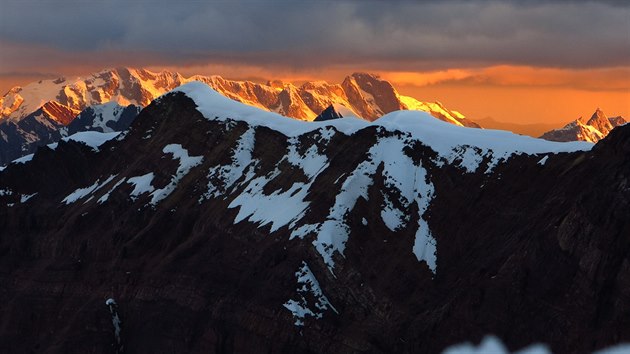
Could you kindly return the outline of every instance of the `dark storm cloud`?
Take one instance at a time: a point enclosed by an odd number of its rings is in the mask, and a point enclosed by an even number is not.
[[[546,1],[538,0],[505,2],[491,1],[243,1],[99,1],[26,1],[2,0],[0,19],[0,43],[10,43],[14,46],[30,46],[76,54],[78,59],[115,60],[117,54],[136,57],[126,60],[157,64],[183,65],[208,62],[226,62],[289,67],[293,68],[352,64],[383,69],[428,68],[506,64],[560,67],[599,67],[628,65],[630,58],[630,11],[626,1]],[[21,62],[46,62],[65,55],[21,58],[19,53],[0,54],[0,71],[18,70]],[[32,50],[24,50],[25,55],[35,55]]]

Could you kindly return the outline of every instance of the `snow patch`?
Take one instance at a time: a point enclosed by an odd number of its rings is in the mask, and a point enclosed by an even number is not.
[[[298,287],[297,292],[298,297],[297,300],[291,299],[287,301],[284,305],[293,315],[296,326],[304,326],[304,319],[308,316],[317,319],[321,319],[325,310],[331,310],[338,314],[338,312],[325,295],[322,290],[318,281],[309,267],[306,262],[302,262],[301,266],[295,274],[297,278]]]
[[[100,204],[101,204],[108,200],[109,197],[112,192],[119,186],[123,183],[124,183],[126,179],[124,178],[123,178],[117,182],[112,188],[99,198],[97,202]]]
[[[271,233],[288,224],[292,227],[303,216],[309,205],[304,200],[317,174],[328,165],[328,157],[319,154],[316,145],[312,145],[303,153],[299,153],[297,148],[298,142],[296,137],[289,144],[289,151],[281,162],[286,161],[295,168],[302,170],[308,181],[295,183],[286,191],[277,190],[267,196],[263,191],[264,187],[282,172],[277,168],[264,176],[253,178],[253,171],[257,162],[252,160],[251,152],[254,145],[254,131],[250,128],[240,139],[234,152],[232,165],[211,170],[210,181],[217,180],[221,183],[210,182],[208,197],[217,197],[219,192],[223,192],[234,184],[240,176],[247,172],[243,181],[244,190],[230,203],[229,208],[240,207],[234,222],[239,222],[246,219],[252,222],[258,222],[262,227],[271,223]],[[326,143],[332,135],[328,130],[319,132],[319,143]]]
[[[226,193],[243,174],[245,170],[252,162],[252,153],[255,142],[255,130],[251,128],[242,134],[232,152],[232,163],[229,165],[221,165],[213,167],[209,170],[208,177],[209,181],[208,186],[208,190],[204,196],[205,199],[216,198]]]
[[[152,172],[144,175],[128,178],[127,182],[134,185],[134,190],[130,194],[133,201],[140,195],[144,193],[149,193],[154,191],[155,189],[151,184],[154,177],[154,173]]]
[[[152,196],[151,204],[155,205],[168,196],[175,190],[180,180],[189,173],[192,168],[202,163],[204,157],[200,156],[189,156],[188,151],[179,144],[169,144],[162,149],[164,153],[172,154],[174,159],[179,160],[179,166],[175,174],[171,179],[170,183],[163,188],[156,190],[151,194]]]
[[[80,188],[71,193],[62,200],[65,204],[70,204],[76,202],[76,201],[85,197],[97,191],[110,182],[115,178],[115,175],[112,175],[106,179],[106,180],[99,184],[100,179],[96,181],[93,185],[84,188]]]
[[[90,147],[95,151],[98,151],[98,147],[102,145],[106,142],[115,138],[121,133],[119,132],[114,132],[104,133],[93,131],[87,131],[83,132],[79,132],[65,138],[62,138],[63,141],[73,141],[77,142],[82,143]]]
[[[29,154],[17,159],[12,161],[11,163],[14,164],[24,164],[32,160],[34,156],[34,154]]]
[[[311,184],[295,183],[287,190],[283,192],[277,190],[269,195],[264,194],[263,189],[268,183],[281,173],[277,169],[265,176],[258,177],[250,181],[243,192],[241,193],[230,203],[229,208],[241,207],[234,221],[237,223],[247,218],[250,222],[257,222],[261,227],[271,223],[271,233],[286,225],[298,219],[308,207],[308,203],[303,201]]]
[[[122,322],[119,316],[117,306],[118,308],[116,301],[112,298],[106,300],[106,305],[109,308],[112,320],[112,324],[114,328],[114,334],[116,342],[117,348],[116,352],[119,352],[118,349],[122,349],[123,347],[121,336]]]
[[[33,193],[35,194],[25,195],[21,195],[20,202],[20,203],[24,203],[26,202],[33,197],[39,193]]]

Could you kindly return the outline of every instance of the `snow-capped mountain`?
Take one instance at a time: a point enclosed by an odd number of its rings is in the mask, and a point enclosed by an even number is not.
[[[543,134],[541,138],[545,140],[566,142],[571,141],[578,141],[597,142],[606,136],[616,127],[628,123],[622,116],[608,117],[598,108],[587,122],[580,118],[566,125],[562,128],[549,131]]]
[[[132,104],[125,107],[113,102],[109,102],[104,104],[90,106],[83,110],[67,127],[67,135],[71,135],[83,131],[114,132],[119,132],[127,129],[132,122],[143,108]]]
[[[301,120],[313,120],[331,105],[355,117],[361,117],[370,121],[395,110],[412,109],[428,112],[437,118],[456,125],[478,126],[457,112],[448,110],[438,103],[421,102],[413,98],[400,95],[390,83],[370,74],[356,73],[346,78],[341,85],[327,83],[322,81],[305,83],[299,87],[276,80],[261,84],[245,81],[231,81],[218,76],[196,76],[186,78],[177,73],[165,71],[157,73],[142,69],[118,68],[97,73],[88,76],[69,79],[43,80],[26,86],[13,88],[0,99],[0,128],[4,142],[0,152],[0,165],[5,164],[23,155],[33,153],[37,147],[54,142],[66,134],[95,128],[99,131],[117,130],[128,125],[133,118],[131,114],[166,92],[184,83],[194,80],[204,82],[227,97],[240,102]],[[124,115],[125,122],[117,123],[122,107],[131,106]],[[31,116],[37,116],[37,119],[29,118],[28,128],[21,127],[21,121]],[[95,126],[85,120],[93,115],[99,115]],[[81,111],[85,112],[79,122],[70,124]]]
[[[370,121],[395,110],[412,109],[428,112],[441,119],[457,125],[474,125],[458,112],[448,110],[438,103],[421,102],[413,98],[400,95],[390,83],[372,74],[355,73],[347,77],[341,85],[322,82],[308,82],[298,87],[292,84],[278,81],[261,84],[245,81],[231,81],[218,76],[194,76],[187,79],[178,73],[164,71],[155,73],[144,69],[117,68],[74,79],[64,78],[53,80],[44,80],[22,87],[16,87],[12,89],[0,99],[0,120],[8,120],[19,121],[47,103],[54,103],[76,113],[90,106],[113,102],[125,106],[129,105],[146,106],[150,101],[184,83],[191,81],[202,81],[227,97],[246,104],[272,111],[301,120],[312,120],[331,104],[341,104],[355,112],[361,117]],[[64,115],[62,121],[67,122],[69,118]]]
[[[0,100],[0,120],[7,120],[18,121],[24,118],[48,102],[53,102],[72,110],[77,114],[89,106],[113,102],[123,106],[131,105],[145,106],[158,96],[185,82],[184,78],[180,74],[167,72],[154,73],[141,69],[120,68],[111,70],[105,70],[85,77],[67,78],[61,78],[53,80],[42,80],[29,84],[24,87],[15,87],[5,94]]]
[[[124,107],[112,102],[101,105],[90,106],[80,112],[57,103],[53,101],[49,101],[32,113],[18,120],[6,120],[0,123],[0,165],[4,165],[22,156],[34,153],[39,147],[56,142],[63,137],[82,131],[92,131],[109,132],[126,130],[142,107],[131,105]]]
[[[472,129],[442,122],[422,112],[396,111],[372,122],[347,117],[318,122],[303,122],[230,100],[203,83],[189,83],[154,101],[139,114],[128,131],[120,134],[89,132],[38,150],[30,159],[8,165],[0,174],[0,314],[0,352],[36,351],[105,353],[123,347],[129,352],[285,352],[409,352],[438,353],[452,344],[478,340],[493,332],[512,350],[537,342],[547,343],[556,352],[585,352],[630,339],[627,317],[630,291],[628,245],[630,193],[626,185],[630,175],[630,127],[620,127],[596,145],[584,142],[558,143],[492,130]]]
[[[144,69],[119,68],[103,71],[84,77],[44,80],[21,87],[14,87],[0,99],[0,130],[4,131],[4,147],[0,146],[0,166],[23,155],[33,153],[37,146],[45,145],[57,140],[67,132],[71,133],[92,129],[91,122],[85,123],[86,116],[99,115],[96,129],[100,131],[128,126],[132,111],[137,111],[162,94],[192,80],[204,82],[231,99],[256,107],[301,120],[313,120],[329,106],[344,107],[344,112],[372,121],[385,114],[396,110],[411,109],[428,112],[437,118],[456,125],[478,126],[457,112],[448,110],[438,103],[427,103],[399,94],[390,83],[370,74],[356,73],[346,78],[341,85],[327,83],[322,81],[305,83],[299,87],[276,80],[261,84],[245,81],[231,81],[218,76],[194,76],[187,79],[178,73],[164,71],[155,73]],[[22,120],[34,115],[41,117],[29,124],[29,129],[15,128]],[[126,121],[120,124],[115,121],[120,117],[115,113],[128,106],[132,106],[123,116]],[[91,108],[100,112],[88,111],[80,117],[80,122],[70,124],[78,114]]]

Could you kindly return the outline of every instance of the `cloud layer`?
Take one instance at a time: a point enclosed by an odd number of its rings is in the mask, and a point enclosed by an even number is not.
[[[228,63],[286,68],[298,71],[302,68],[349,66],[375,70],[404,71],[440,70],[455,67],[479,67],[508,64],[539,67],[592,68],[627,66],[630,59],[630,8],[621,1],[594,2],[584,1],[402,1],[161,1],[26,1],[4,0],[0,17],[0,72],[39,71],[73,62],[78,65],[87,61],[104,65],[198,65],[206,63]]]

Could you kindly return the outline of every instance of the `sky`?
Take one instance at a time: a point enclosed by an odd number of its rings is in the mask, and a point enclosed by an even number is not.
[[[564,123],[582,116],[590,116],[598,106],[609,115],[630,116],[630,1],[524,0],[520,1],[458,0],[425,1],[347,0],[332,1],[266,0],[233,1],[81,0],[0,0],[0,92],[6,92],[10,87],[45,78],[86,74],[106,68],[121,66],[144,67],[155,70],[170,69],[185,74],[221,75],[231,79],[280,79],[287,81],[325,80],[335,82],[356,71],[373,72],[392,82],[399,91],[425,101],[439,101],[473,119],[489,118],[512,123]]]

